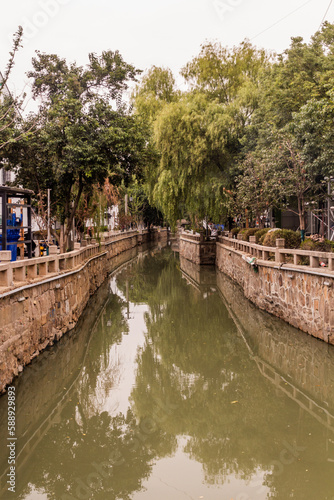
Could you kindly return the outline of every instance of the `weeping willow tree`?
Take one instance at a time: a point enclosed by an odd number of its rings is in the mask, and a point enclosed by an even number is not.
[[[192,218],[208,216],[218,218],[221,211],[221,204],[224,197],[224,187],[227,181],[227,172],[224,168],[230,161],[230,154],[226,147],[232,124],[229,116],[224,111],[219,103],[211,103],[205,95],[196,93],[185,96],[177,102],[169,105],[160,113],[155,123],[154,134],[155,143],[160,155],[160,160],[154,173],[150,178],[150,191],[153,203],[158,204],[172,225],[186,213]]]
[[[260,72],[267,60],[265,52],[256,50],[247,40],[238,47],[227,49],[218,44],[207,43],[202,48],[200,54],[185,66],[181,73],[190,89],[182,93],[176,89],[175,82],[170,72],[161,68],[154,68],[145,76],[134,96],[134,110],[150,122],[152,142],[157,154],[154,161],[146,166],[146,179],[150,202],[161,210],[168,221],[173,227],[179,217],[188,216],[192,219],[208,217],[218,222],[225,218],[230,202],[226,193],[235,179],[236,160],[242,149],[242,139],[245,128],[258,104],[259,93],[258,86]]]

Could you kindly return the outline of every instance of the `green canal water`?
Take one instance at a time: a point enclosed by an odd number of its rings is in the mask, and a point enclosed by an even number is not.
[[[7,394],[0,399],[0,499],[32,500],[124,499],[143,500],[262,500],[267,499],[334,500],[334,348],[307,336],[252,306],[233,283],[213,269],[201,269],[179,258],[170,248],[154,248],[121,256],[123,262],[91,300],[76,329],[34,361],[15,382],[16,406],[16,493],[7,491],[8,455]]]

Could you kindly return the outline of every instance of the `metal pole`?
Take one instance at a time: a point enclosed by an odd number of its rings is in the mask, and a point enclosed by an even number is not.
[[[327,237],[329,241],[330,239],[330,202],[331,186],[331,182],[329,178],[328,183],[328,191],[327,208]]]
[[[51,242],[51,238],[50,221],[50,195],[51,189],[49,189],[47,190],[48,194],[48,211],[47,232],[47,240],[49,244]]]

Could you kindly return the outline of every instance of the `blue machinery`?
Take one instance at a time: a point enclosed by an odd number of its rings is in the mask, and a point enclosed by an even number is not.
[[[17,257],[17,246],[24,243],[27,249],[28,258],[32,258],[32,245],[31,222],[31,201],[32,191],[18,188],[13,188],[5,186],[0,186],[0,198],[1,204],[0,211],[0,250],[10,250],[12,253],[11,261],[15,261]],[[19,238],[24,235],[24,240]],[[19,216],[16,212],[20,212]]]

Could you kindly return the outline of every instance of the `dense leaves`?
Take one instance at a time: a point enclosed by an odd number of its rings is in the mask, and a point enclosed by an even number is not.
[[[37,116],[29,116],[28,121],[34,122],[38,118],[40,124],[34,134],[25,137],[8,150],[8,160],[17,175],[17,181],[34,190],[36,194],[45,193],[48,188],[52,189],[52,203],[57,216],[63,225],[63,241],[65,242],[72,227],[72,223],[83,196],[90,198],[97,185],[103,186],[105,179],[109,178],[113,184],[127,183],[135,173],[141,173],[140,163],[145,160],[146,139],[137,120],[127,112],[126,106],[121,103],[122,92],[127,89],[129,81],[134,80],[139,72],[132,66],[125,63],[119,53],[108,51],[99,56],[90,53],[87,67],[78,67],[75,63],[69,66],[66,61],[53,54],[49,55],[38,52],[33,60],[33,70],[28,74],[33,80],[33,95],[40,100],[40,108]]]
[[[151,202],[160,208],[171,223],[184,216],[193,220],[207,216],[217,222],[236,216],[256,222],[271,207],[292,209],[299,217],[300,229],[305,229],[305,210],[310,200],[322,207],[325,193],[322,181],[334,173],[333,127],[334,25],[325,23],[308,44],[300,37],[292,38],[291,46],[282,54],[274,56],[257,49],[247,40],[229,50],[217,42],[208,42],[203,45],[199,54],[180,71],[189,88],[182,92],[176,92],[173,78],[169,70],[154,67],[143,79],[134,96],[135,112],[151,122],[151,140],[157,152],[158,160],[148,163],[144,171]]]

